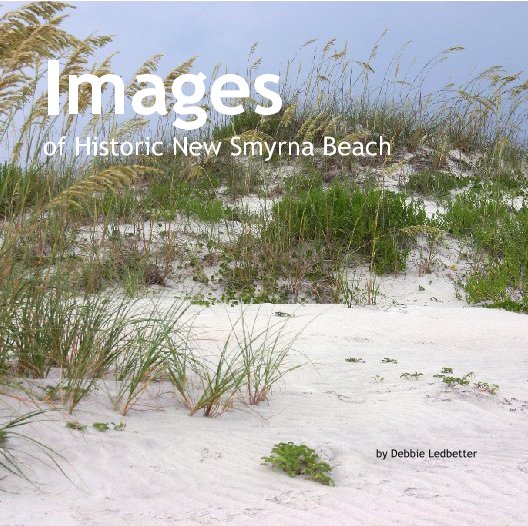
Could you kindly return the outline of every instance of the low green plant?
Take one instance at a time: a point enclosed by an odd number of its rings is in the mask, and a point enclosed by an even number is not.
[[[381,360],[381,363],[389,363],[396,364],[398,363],[397,359],[392,358],[388,357],[386,357]]]
[[[85,431],[87,428],[87,426],[75,420],[71,420],[73,421],[67,421],[65,426],[69,429],[80,431]]]
[[[111,422],[112,427],[114,431],[124,431],[126,427],[126,423],[124,421],[120,421],[118,424]]]
[[[495,395],[499,389],[499,385],[495,384],[490,384],[487,382],[479,381],[474,383],[474,386],[478,388],[479,390],[487,392],[493,395]]]
[[[384,377],[378,374],[376,374],[376,375],[372,377],[372,380],[377,383],[380,383],[384,381],[385,379]]]
[[[274,315],[278,317],[282,317],[287,318],[292,317],[295,315],[293,314],[288,313],[281,311],[276,311],[275,310]]]
[[[105,422],[94,422],[92,425],[92,427],[96,430],[100,432],[105,432],[109,430],[111,425]]]
[[[107,423],[109,422],[95,422],[91,425],[94,429],[100,432],[105,432],[111,429],[115,431],[123,431],[126,427],[126,423],[122,421],[117,424],[113,422]],[[78,422],[73,422],[72,425],[76,427],[69,426],[70,422],[66,425],[73,429],[77,429],[82,431],[86,429],[86,426],[80,426]]]
[[[423,373],[414,372],[414,373],[405,372],[400,375],[400,378],[404,378],[409,380],[411,379],[418,380],[419,378],[419,377],[423,376]]]
[[[442,378],[446,375],[454,374],[453,373],[453,369],[449,367],[443,367],[440,373],[433,375],[434,378]]]
[[[351,363],[365,363],[364,359],[360,357],[349,357],[344,359],[346,360],[344,361]]]
[[[282,442],[273,446],[271,455],[262,457],[263,463],[271,466],[280,468],[291,477],[302,476],[306,476],[317,482],[326,485],[335,486],[335,481],[329,476],[333,468],[326,462],[322,461],[315,450],[303,444],[295,444],[292,442]]]
[[[470,372],[461,377],[447,376],[443,376],[442,381],[449,387],[469,385],[470,379],[474,376],[474,372]]]

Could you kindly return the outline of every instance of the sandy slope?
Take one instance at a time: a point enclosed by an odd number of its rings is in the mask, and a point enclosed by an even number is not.
[[[45,466],[35,467],[33,476],[44,483],[38,491],[11,478],[3,482],[18,493],[0,495],[0,525],[55,525],[247,524],[316,525],[356,524],[525,525],[528,508],[528,450],[525,443],[528,430],[528,317],[484,309],[451,307],[418,307],[383,309],[311,305],[306,307],[274,306],[271,310],[296,310],[292,323],[300,326],[315,317],[296,345],[314,364],[293,372],[257,412],[233,411],[214,419],[188,415],[170,395],[159,395],[129,414],[125,431],[100,433],[91,428],[83,434],[65,429],[63,420],[35,424],[32,433],[62,452],[69,463],[67,470],[75,484]],[[291,479],[260,464],[260,456],[267,454],[274,443],[289,440],[311,444],[334,464],[335,489],[301,479]],[[477,372],[477,378],[501,385],[497,396],[481,394],[471,387],[448,392],[432,375],[445,366],[453,367],[456,373]],[[474,459],[376,459],[376,448],[464,449],[479,451]],[[203,338],[211,343],[224,341],[228,308],[217,306],[203,310],[196,321]],[[102,392],[81,406],[76,416],[82,422],[119,420]],[[420,381],[399,379],[403,371],[425,373]],[[347,356],[362,356],[366,364],[345,363]],[[398,358],[398,365],[380,363],[384,356]],[[386,378],[381,384],[371,380],[375,374]]]

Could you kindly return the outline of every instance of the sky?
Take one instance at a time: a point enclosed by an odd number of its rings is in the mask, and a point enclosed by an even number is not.
[[[351,60],[366,60],[374,43],[384,30],[389,30],[380,47],[377,62],[381,70],[404,43],[411,41],[406,55],[408,62],[424,63],[448,47],[461,45],[467,48],[435,71],[432,80],[440,87],[452,80],[464,80],[490,66],[500,64],[510,72],[525,70],[528,53],[526,26],[528,19],[528,3],[521,2],[228,2],[73,2],[77,8],[67,20],[66,27],[78,36],[96,32],[116,35],[108,50],[120,51],[114,62],[116,73],[130,77],[145,58],[159,52],[165,55],[160,75],[193,55],[200,55],[195,68],[207,74],[219,61],[232,73],[244,73],[248,52],[252,42],[260,41],[257,56],[262,56],[261,73],[280,73],[287,61],[306,40],[316,38],[323,43],[336,36],[336,48],[341,49],[347,41]]]

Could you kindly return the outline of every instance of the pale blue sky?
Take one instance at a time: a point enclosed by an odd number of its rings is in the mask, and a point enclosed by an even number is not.
[[[161,72],[196,54],[201,55],[196,67],[207,74],[215,63],[222,62],[232,72],[244,72],[249,47],[256,40],[260,41],[259,55],[263,57],[261,72],[279,73],[287,58],[293,55],[300,44],[311,38],[319,38],[323,42],[335,36],[339,47],[347,40],[351,58],[361,60],[366,58],[374,42],[384,29],[390,30],[381,47],[377,62],[381,69],[404,42],[412,41],[407,57],[409,62],[415,58],[420,65],[444,49],[454,45],[464,45],[466,50],[436,70],[432,81],[442,86],[449,80],[461,80],[491,65],[502,64],[510,71],[525,70],[528,54],[528,3],[508,2],[395,2],[382,3],[306,2],[206,2],[73,2],[78,6],[67,22],[67,27],[79,36],[93,31],[115,34],[115,40],[110,48],[121,52],[114,62],[116,72],[130,76],[144,59],[159,51],[166,55]]]

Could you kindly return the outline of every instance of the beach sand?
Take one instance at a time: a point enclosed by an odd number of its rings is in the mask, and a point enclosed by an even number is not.
[[[506,525],[523,525],[528,515],[528,373],[528,325],[525,315],[449,304],[445,306],[374,307],[348,308],[342,305],[277,305],[260,307],[263,318],[278,310],[296,314],[288,323],[294,328],[306,327],[296,343],[299,358],[308,362],[276,384],[268,400],[256,407],[240,406],[215,418],[192,417],[161,384],[124,417],[125,430],[102,433],[90,427],[94,421],[121,422],[102,389],[82,402],[72,417],[89,426],[85,433],[65,428],[65,415],[54,413],[25,431],[59,451],[66,458],[62,465],[71,480],[52,468],[32,461],[29,475],[40,485],[36,488],[11,476],[1,482],[10,492],[0,493],[0,526],[203,524],[258,525]],[[261,464],[261,457],[268,454],[275,443],[283,441],[306,443],[334,466],[335,488],[292,477]],[[195,322],[198,337],[213,349],[223,343],[228,334],[229,316],[236,316],[236,309],[218,305],[200,311]],[[433,375],[450,366],[458,376],[474,371],[476,379],[500,385],[497,395],[482,392],[471,385],[449,389]],[[446,449],[476,451],[475,458],[429,458],[427,452]],[[391,458],[391,450],[412,449],[424,450],[426,458]],[[417,381],[399,378],[403,372],[423,372]],[[346,363],[346,357],[362,357],[365,363]],[[377,458],[377,450],[389,451],[386,459]],[[395,358],[399,363],[380,363],[384,357]]]

